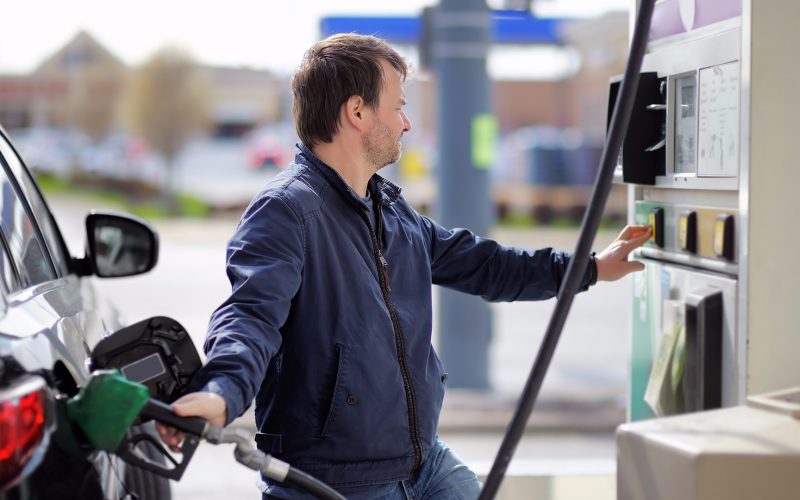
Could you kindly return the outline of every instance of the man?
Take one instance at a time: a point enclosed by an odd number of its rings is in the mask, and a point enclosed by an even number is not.
[[[412,128],[403,110],[406,62],[384,42],[371,36],[335,35],[312,46],[293,78],[294,114],[300,142],[294,164],[269,183],[246,210],[229,244],[227,270],[233,293],[212,315],[205,347],[209,361],[194,379],[201,390],[183,397],[172,406],[178,415],[198,415],[222,425],[241,415],[254,398],[256,403],[257,443],[261,449],[330,484],[349,498],[476,498],[480,486],[476,477],[435,435],[447,376],[431,344],[431,283],[498,301],[547,299],[556,295],[570,257],[549,248],[530,252],[502,246],[463,229],[448,230],[414,211],[400,195],[400,190],[375,172],[400,158],[402,136]],[[644,266],[627,260],[629,252],[650,237],[645,227],[630,227],[591,263],[582,284],[585,291],[595,280],[615,280]],[[303,494],[279,484],[263,483],[266,498],[298,498]],[[183,436],[161,427],[162,438],[176,448]]]

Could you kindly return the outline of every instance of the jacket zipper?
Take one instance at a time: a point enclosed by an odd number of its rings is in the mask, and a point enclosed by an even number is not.
[[[409,412],[408,417],[411,436],[415,458],[412,470],[412,476],[416,475],[421,465],[422,457],[422,448],[419,435],[415,397],[405,357],[404,341],[398,318],[389,296],[391,289],[388,276],[388,264],[382,253],[379,238],[382,234],[382,223],[380,203],[378,197],[374,197],[377,232],[372,228],[366,210],[362,209],[361,213],[367,224],[372,241],[374,254],[378,271],[380,285],[383,298],[389,312],[393,328],[398,356],[398,362],[403,380]]]

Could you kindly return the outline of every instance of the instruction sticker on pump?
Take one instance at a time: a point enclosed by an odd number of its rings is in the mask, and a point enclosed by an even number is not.
[[[736,177],[739,169],[739,113],[740,91],[740,65],[738,61],[702,69],[699,72],[698,119],[698,161],[697,176],[702,177]]]

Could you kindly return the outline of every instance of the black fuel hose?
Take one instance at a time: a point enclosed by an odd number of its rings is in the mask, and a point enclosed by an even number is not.
[[[255,447],[252,436],[245,429],[207,425],[203,433],[203,438],[212,444],[235,443],[234,456],[237,461],[251,469],[259,472],[272,480],[288,484],[313,495],[322,500],[345,500],[345,497],[323,482],[302,471],[291,466],[287,463],[277,459]]]
[[[480,494],[479,500],[489,500],[494,498],[505,475],[508,466],[523,434],[562,331],[570,308],[587,268],[591,249],[610,190],[619,152],[628,126],[638,85],[640,70],[646,46],[655,0],[641,0],[636,18],[629,56],[609,127],[609,131],[602,155],[591,198],[583,219],[576,248],[568,268],[543,340],[514,415]]]
[[[321,499],[340,500],[346,500],[339,494],[334,490],[325,484],[300,470],[295,468],[290,468],[284,482],[316,496]]]

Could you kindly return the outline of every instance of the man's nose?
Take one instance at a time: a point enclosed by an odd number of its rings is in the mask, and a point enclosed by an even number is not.
[[[404,112],[402,112],[403,124],[404,126],[403,133],[411,131],[412,127],[410,121],[407,116]]]

